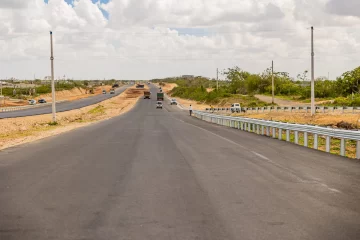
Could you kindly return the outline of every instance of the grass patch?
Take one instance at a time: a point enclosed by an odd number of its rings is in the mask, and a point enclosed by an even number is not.
[[[104,106],[100,105],[99,105],[94,108],[88,111],[89,114],[103,114],[105,113],[105,109]]]

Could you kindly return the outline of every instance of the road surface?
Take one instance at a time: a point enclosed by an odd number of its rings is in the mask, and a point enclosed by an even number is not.
[[[165,109],[155,109],[156,100],[141,99],[135,108],[127,114],[80,129],[33,143],[9,149],[0,153],[0,240],[56,239],[61,240],[203,240],[295,240],[356,240],[360,235],[360,162],[350,160],[261,136],[204,122],[190,117],[175,106],[164,105]]]
[[[125,91],[128,87],[129,86],[124,86],[117,89],[116,90],[115,94],[108,94],[110,93],[97,95],[73,101],[69,101],[56,104],[56,108],[57,112],[62,112],[80,108],[95,104],[118,95]],[[8,112],[0,112],[0,119],[5,118],[12,118],[30,116],[37,115],[48,114],[52,112],[52,106],[50,105],[45,105],[47,106],[36,107],[27,109]]]

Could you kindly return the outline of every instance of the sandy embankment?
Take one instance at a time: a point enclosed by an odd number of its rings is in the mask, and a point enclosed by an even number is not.
[[[133,86],[121,94],[115,97],[96,104],[85,107],[80,109],[63,112],[57,114],[57,119],[58,125],[51,125],[52,118],[52,114],[16,118],[0,119],[0,150],[23,143],[27,143],[58,134],[69,131],[73,129],[89,125],[95,122],[111,118],[122,114],[130,110],[135,105],[139,98],[143,96],[143,89],[137,89]]]

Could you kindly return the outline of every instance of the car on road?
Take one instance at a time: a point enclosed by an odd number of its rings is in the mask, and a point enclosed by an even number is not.
[[[39,98],[38,103],[46,103],[48,102],[44,99],[40,99]]]
[[[29,105],[36,105],[36,100],[32,99],[30,100],[28,100]]]
[[[103,89],[102,94],[106,94],[106,90],[104,90]]]
[[[118,88],[119,86],[119,84],[115,84],[111,87],[114,88]]]
[[[161,101],[157,101],[156,107],[157,109],[160,108],[162,109],[163,107],[163,105]]]
[[[171,105],[177,105],[178,104],[176,99],[172,98],[174,99],[171,99],[170,104]]]
[[[115,89],[111,89],[110,92],[110,94],[115,94]]]

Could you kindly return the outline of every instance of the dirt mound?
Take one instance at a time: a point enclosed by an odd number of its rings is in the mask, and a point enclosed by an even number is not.
[[[68,90],[56,91],[56,99],[59,100],[66,100],[71,97],[75,97],[77,96],[84,95],[85,93],[85,89],[79,88],[74,88],[70,90]],[[40,99],[44,99],[47,101],[51,101],[52,97],[52,94],[50,93],[46,94],[42,94],[34,99],[38,100]]]

